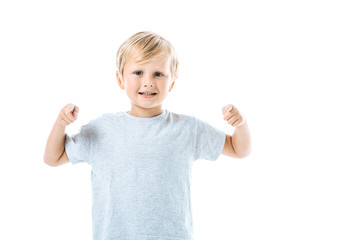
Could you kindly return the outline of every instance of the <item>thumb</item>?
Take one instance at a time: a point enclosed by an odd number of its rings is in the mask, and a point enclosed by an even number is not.
[[[222,110],[223,114],[225,114],[227,112],[231,111],[232,107],[232,105],[230,104],[228,105],[223,107]]]
[[[230,104],[226,106],[226,110],[229,112],[230,112],[232,108],[232,104]]]
[[[75,107],[75,105],[73,104],[68,104],[66,109],[66,113],[69,113],[73,111]]]

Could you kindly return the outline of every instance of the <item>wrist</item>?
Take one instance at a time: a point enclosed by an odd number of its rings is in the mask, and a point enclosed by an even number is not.
[[[237,125],[236,128],[239,127],[240,127],[246,124],[246,120],[243,114],[239,112],[240,116],[241,116],[241,120],[240,121]]]
[[[65,130],[66,126],[62,125],[64,124],[62,123],[57,119],[54,125],[54,127],[61,130],[61,129]]]

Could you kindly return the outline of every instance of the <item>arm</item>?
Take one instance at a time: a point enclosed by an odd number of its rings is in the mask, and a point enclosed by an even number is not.
[[[228,109],[223,108],[224,119],[231,125],[235,127],[235,130],[232,136],[226,134],[226,138],[222,154],[235,158],[243,158],[249,155],[251,151],[251,139],[247,123],[245,119],[234,106]]]
[[[66,159],[64,159],[65,155],[65,148],[64,144],[65,140],[65,126],[64,126],[57,122],[55,122],[55,123],[50,134],[48,138],[44,155],[44,162],[50,166],[59,166],[58,161],[62,158],[60,157],[64,158],[62,160],[66,162]],[[68,163],[68,158],[67,161]]]
[[[79,108],[72,104],[67,104],[61,111],[56,121],[48,138],[45,150],[44,157],[44,162],[50,166],[58,166],[65,163],[70,162],[65,151],[65,130],[66,126],[70,124],[76,120]]]

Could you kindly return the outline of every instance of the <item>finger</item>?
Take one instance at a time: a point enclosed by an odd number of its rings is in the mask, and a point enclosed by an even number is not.
[[[235,118],[229,120],[231,121],[228,121],[228,123],[235,127],[241,125],[242,125],[245,120],[245,118],[240,114]]]
[[[60,118],[62,119],[68,124],[70,124],[72,121],[68,118],[66,118],[68,117],[64,115]]]
[[[227,122],[231,125],[232,125],[240,118],[231,117],[233,118],[230,118]]]
[[[232,126],[237,127],[244,124],[246,120],[244,119],[246,118],[242,118],[238,119],[238,121],[234,122]]]
[[[75,107],[73,114],[75,118],[77,118],[79,113],[79,108],[77,107]]]
[[[227,119],[227,122],[230,124],[234,123],[236,120],[237,119],[239,118],[235,116],[237,115],[232,115],[231,117]]]
[[[71,114],[73,113],[65,113],[64,116],[64,118],[70,122],[71,122],[75,121],[75,117]]]
[[[79,113],[79,107],[75,106],[74,111],[73,112],[77,114]]]
[[[240,124],[240,119],[236,119],[232,124],[231,122],[231,126],[236,126],[239,122]]]
[[[70,123],[71,122],[67,119],[64,118],[66,117],[60,116],[60,119],[58,119],[66,125],[69,125]]]
[[[224,120],[228,121],[230,118],[234,116],[234,113],[227,112],[225,113],[223,119],[224,117]]]
[[[66,115],[68,116],[70,120],[75,121],[77,117],[77,113],[73,112],[70,112]]]
[[[237,115],[238,111],[235,109],[236,110],[232,109],[232,112],[226,112],[224,115],[224,120],[226,120],[226,121],[233,117],[233,116]]]

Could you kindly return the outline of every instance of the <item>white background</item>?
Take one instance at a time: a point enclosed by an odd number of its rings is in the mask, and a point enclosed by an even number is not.
[[[91,203],[90,166],[83,164],[73,165],[67,164],[53,169],[42,161],[47,138],[61,108],[68,103],[73,103],[80,107],[79,119],[65,130],[69,133],[76,133],[83,124],[104,113],[130,110],[130,104],[125,92],[118,87],[115,76],[116,51],[122,42],[138,31],[149,30],[161,34],[174,45],[180,59],[180,76],[163,106],[171,111],[195,116],[232,135],[234,129],[222,119],[221,107],[231,103],[245,115],[252,136],[252,154],[244,159],[237,159],[221,156],[214,162],[199,160],[193,166],[192,198],[195,240],[330,239],[360,239],[360,155],[359,151],[360,117],[359,111],[360,49],[360,9],[355,1],[225,1],[112,1],[1,1],[0,6],[0,93],[1,127],[0,192],[0,239],[91,239]]]

